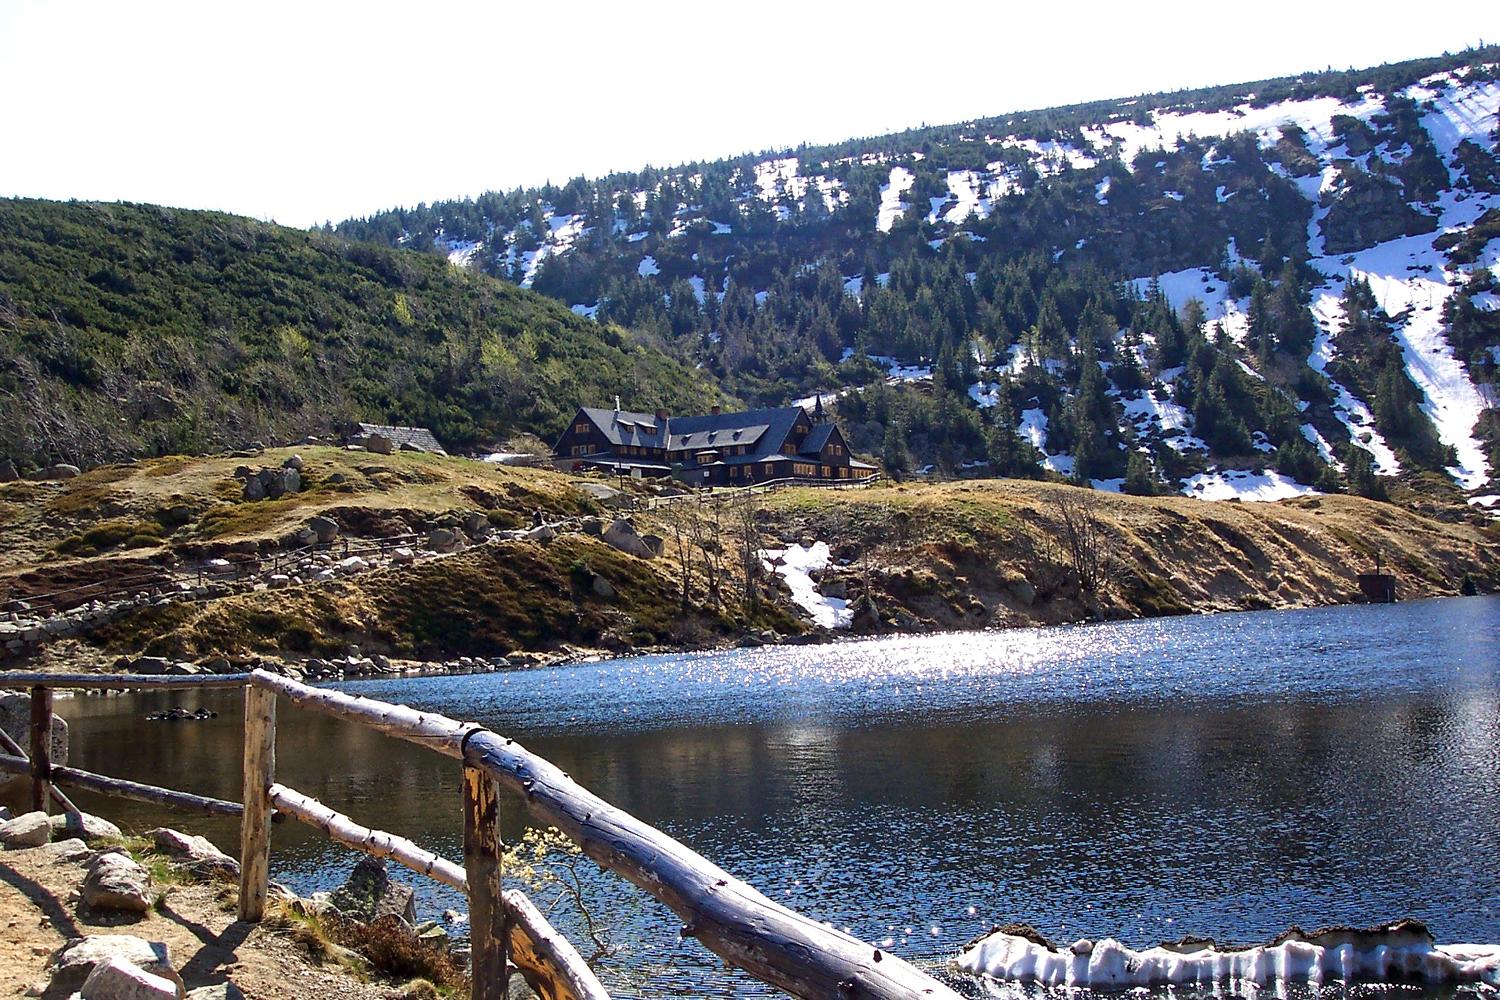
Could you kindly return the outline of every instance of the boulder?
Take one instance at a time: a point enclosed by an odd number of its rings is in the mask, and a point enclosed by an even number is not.
[[[59,861],[78,861],[90,856],[93,852],[81,839],[71,838],[46,845],[42,848],[42,852],[47,856]]]
[[[414,891],[410,888],[390,880],[384,860],[366,856],[358,862],[345,883],[329,895],[329,904],[344,915],[367,923],[387,914],[394,914],[410,924],[415,925]]]
[[[1025,607],[1033,604],[1037,596],[1037,590],[1034,584],[1023,578],[1010,583],[1007,588],[1014,599]]]
[[[603,541],[621,551],[642,558],[651,559],[657,554],[651,547],[638,533],[630,520],[622,518],[614,521],[602,536]]]
[[[22,747],[29,746],[30,720],[30,695],[25,693],[0,693],[0,727]],[[69,751],[68,723],[60,715],[53,715],[51,730],[50,753],[52,763],[58,765],[67,764]]]
[[[425,453],[426,449],[414,443],[408,441],[404,441],[399,445],[399,450],[403,452],[408,452]]]
[[[339,526],[337,522],[327,517],[319,515],[308,520],[307,525],[316,535],[316,541],[323,543],[330,543],[338,537],[339,531]]]
[[[0,458],[0,483],[6,483],[14,481],[19,478],[14,463],[8,458]]]
[[[452,529],[445,527],[438,527],[429,532],[427,540],[427,547],[434,551],[442,553],[450,552],[459,547],[460,543],[456,534]]]
[[[359,556],[351,556],[341,560],[337,564],[338,570],[345,573],[356,573],[365,571],[370,568],[370,564],[363,558]]]
[[[390,554],[391,562],[397,565],[404,565],[412,563],[416,561],[416,556],[412,549],[405,547],[399,547],[392,550]]]
[[[26,478],[33,481],[50,481],[71,479],[81,474],[81,470],[77,466],[64,463],[60,463],[29,474]]]
[[[257,501],[265,499],[267,495],[266,485],[257,477],[253,476],[246,480],[243,492],[243,498],[248,501]]]
[[[304,464],[302,457],[296,454],[286,459],[283,464],[283,468],[302,471]]]
[[[641,537],[654,556],[659,556],[663,553],[665,546],[665,541],[661,536],[654,534],[648,534]]]
[[[24,814],[11,820],[0,826],[0,845],[7,849],[36,847],[46,844],[50,841],[52,829],[48,816],[43,812],[37,811]]]
[[[318,534],[310,527],[305,525],[294,530],[284,537],[282,544],[285,549],[301,549],[310,547],[319,541]]]
[[[595,575],[592,581],[591,588],[595,595],[606,600],[613,599],[617,594],[616,589],[606,577]]]
[[[112,957],[95,965],[85,980],[79,992],[80,1000],[178,1000],[178,986],[173,980],[154,974],[118,957]]]
[[[395,450],[394,442],[386,436],[378,434],[369,434],[365,440],[365,447],[368,452],[383,455],[392,455]]]
[[[215,985],[200,987],[186,993],[185,1000],[245,1000],[244,995],[234,983],[230,981]]]
[[[176,862],[188,866],[198,877],[219,876],[237,878],[240,870],[238,862],[223,852],[204,837],[185,834],[169,828],[156,828],[147,834],[153,841],[158,851],[168,855]]]
[[[585,534],[596,537],[600,536],[604,529],[604,525],[601,519],[594,517],[590,517],[583,520],[582,525],[582,530]]]
[[[122,832],[115,824],[94,815],[80,812],[50,816],[50,824],[54,835],[65,838],[80,838],[88,842],[100,839],[122,839]]]
[[[93,908],[145,913],[151,908],[151,882],[149,873],[124,853],[108,852],[97,857],[90,867],[80,890],[82,904]]]
[[[476,513],[469,513],[464,518],[462,524],[463,530],[472,537],[481,533],[488,533],[491,528],[490,522],[484,514]]]
[[[541,526],[531,529],[526,533],[526,537],[530,540],[540,542],[549,542],[557,539],[557,531],[549,525],[541,525]]]
[[[53,959],[51,965],[51,981],[47,995],[65,996],[79,989],[97,965],[115,958],[180,984],[180,978],[171,966],[167,944],[160,942],[149,942],[137,936],[125,934],[101,934],[70,940]]]

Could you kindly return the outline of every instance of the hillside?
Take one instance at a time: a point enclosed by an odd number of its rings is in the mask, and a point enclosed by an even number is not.
[[[880,455],[891,470],[1038,476],[1043,468],[1105,489],[1214,496],[1292,496],[1318,488],[1382,496],[1388,478],[1430,472],[1478,500],[1500,464],[1500,419],[1495,408],[1500,325],[1495,264],[1500,251],[1499,49],[1490,47],[1435,59],[1023,113],[889,135],[424,205],[343,223],[338,232],[431,252],[551,295],[580,314],[650,332],[720,378],[730,392],[767,405],[822,392],[837,403],[858,447]]]
[[[327,432],[348,419],[428,425],[449,448],[485,447],[516,431],[555,433],[580,401],[604,402],[618,393],[647,405],[697,408],[718,397],[704,378],[617,327],[584,321],[540,295],[422,256],[221,214],[141,206],[0,200],[0,407],[0,454],[24,469],[63,461],[88,466],[129,456],[201,451]]]
[[[1481,592],[1500,590],[1500,544],[1494,526],[1451,523],[1363,498],[1332,496],[1253,504],[1106,495],[1063,484],[1005,480],[883,485],[841,492],[804,488],[661,503],[660,487],[422,454],[377,455],[313,446],[297,450],[305,489],[274,500],[246,500],[236,474],[244,459],[170,457],[99,468],[64,483],[0,483],[0,657],[51,657],[74,666],[142,653],[224,664],[232,655],[343,658],[349,650],[410,660],[549,655],[581,648],[618,652],[715,646],[763,634],[822,636],[1011,626],[1213,611],[1319,605],[1360,600],[1355,575],[1378,558],[1398,576],[1401,599],[1457,594],[1466,578]],[[609,526],[623,512],[643,537],[659,536],[659,554],[623,551]],[[22,632],[48,633],[56,622],[81,623],[22,650],[8,646]],[[317,546],[308,531],[317,516],[338,527],[332,545]],[[1069,518],[1094,538],[1093,556],[1070,545]],[[251,466],[279,467],[294,452],[274,448],[252,458]],[[785,554],[772,572],[760,554]]]

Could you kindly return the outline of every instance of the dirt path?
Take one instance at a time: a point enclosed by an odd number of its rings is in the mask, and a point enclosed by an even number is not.
[[[231,980],[250,1000],[383,1000],[404,995],[397,984],[362,981],[336,967],[315,965],[304,948],[273,920],[257,926],[234,920],[233,889],[218,882],[167,886],[164,903],[143,916],[83,911],[76,898],[84,873],[83,863],[53,860],[43,848],[0,852],[0,997],[37,996],[48,981],[47,967],[50,957],[71,938],[97,934],[128,934],[168,944],[170,959],[190,989]]]

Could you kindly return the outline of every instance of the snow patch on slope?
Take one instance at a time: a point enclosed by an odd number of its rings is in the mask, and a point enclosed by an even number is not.
[[[810,616],[815,623],[825,628],[847,628],[851,625],[853,614],[846,600],[822,596],[811,575],[825,570],[830,563],[830,550],[827,542],[819,541],[810,546],[793,545],[783,549],[762,550],[759,554],[767,571],[773,571],[784,579],[792,593],[792,600]]]

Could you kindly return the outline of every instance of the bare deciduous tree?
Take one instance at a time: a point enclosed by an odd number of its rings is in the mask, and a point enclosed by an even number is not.
[[[1069,563],[1076,575],[1082,592],[1096,594],[1107,588],[1114,566],[1112,546],[1109,534],[1098,515],[1096,499],[1080,490],[1065,490],[1057,495],[1054,505],[1062,526],[1061,541]]]

